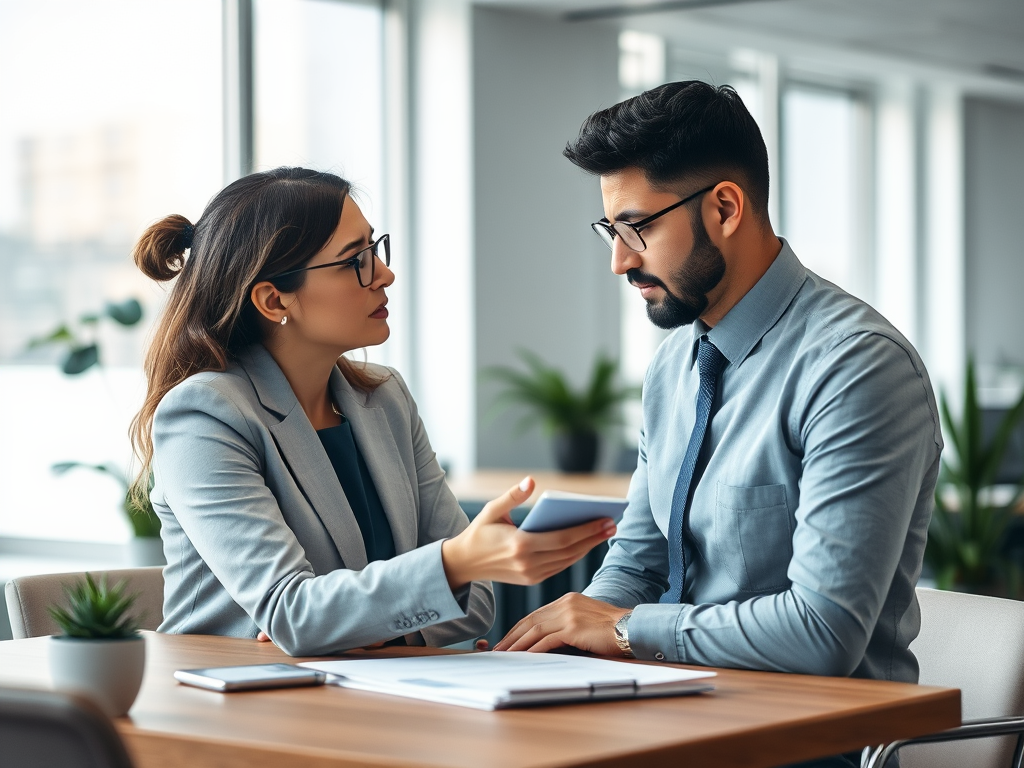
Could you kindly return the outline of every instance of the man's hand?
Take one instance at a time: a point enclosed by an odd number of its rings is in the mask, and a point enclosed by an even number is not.
[[[550,604],[539,609],[523,619],[495,646],[495,651],[520,651],[545,652],[564,646],[570,646],[604,656],[624,656],[615,641],[614,625],[628,610],[575,593],[569,593]]]

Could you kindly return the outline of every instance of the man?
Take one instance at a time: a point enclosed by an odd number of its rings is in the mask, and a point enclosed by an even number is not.
[[[921,360],[909,342],[872,308],[804,268],[788,244],[774,234],[767,213],[769,179],[766,147],[755,123],[733,89],[692,81],[664,85],[590,116],[564,154],[576,165],[600,178],[605,218],[593,225],[612,250],[612,269],[642,292],[651,322],[675,330],[660,347],[646,374],[638,465],[629,490],[629,505],[603,565],[583,594],[570,594],[523,619],[496,649],[545,651],[568,645],[603,654],[718,666],[916,682],[919,668],[908,646],[919,631],[920,615],[914,589],[920,572],[942,444],[932,388]]]

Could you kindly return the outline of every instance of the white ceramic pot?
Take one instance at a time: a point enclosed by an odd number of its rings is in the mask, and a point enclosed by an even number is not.
[[[126,639],[87,639],[56,636],[51,638],[49,648],[50,671],[55,689],[79,693],[91,699],[112,718],[126,714],[134,702],[141,686],[145,664],[145,641],[142,635]]]
[[[129,542],[129,558],[131,566],[140,567],[166,565],[162,539],[158,537],[133,537]]]

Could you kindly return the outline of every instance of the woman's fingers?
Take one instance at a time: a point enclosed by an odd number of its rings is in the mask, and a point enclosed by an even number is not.
[[[527,476],[517,485],[512,487],[501,496],[489,502],[474,520],[480,522],[477,524],[487,524],[501,521],[510,522],[510,514],[511,510],[527,501],[533,493],[535,483],[532,477]]]
[[[606,527],[602,526],[598,531],[562,548],[536,551],[531,549],[520,555],[525,564],[521,571],[525,583],[533,584],[565,569],[586,555],[591,549],[614,535],[616,529],[613,523]],[[519,534],[530,537],[539,536],[543,534]]]
[[[616,523],[610,518],[603,518],[561,530],[542,533],[533,533],[521,532],[522,535],[529,536],[534,543],[534,551],[563,551],[585,541],[592,540],[596,543],[615,534]]]

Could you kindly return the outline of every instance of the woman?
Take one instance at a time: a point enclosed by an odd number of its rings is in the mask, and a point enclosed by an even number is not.
[[[533,584],[566,567],[615,532],[610,520],[545,535],[517,532],[508,513],[534,490],[530,478],[487,505],[471,525],[448,489],[406,385],[395,371],[375,365],[357,365],[340,356],[349,350],[382,343],[389,336],[386,288],[392,284],[388,235],[375,236],[342,178],[305,169],[282,168],[241,178],[216,195],[194,227],[182,216],[170,216],[149,228],[135,248],[135,264],[155,281],[177,279],[147,354],[148,395],[133,425],[133,441],[144,465],[134,492],[144,492],[153,473],[152,504],[161,521],[166,560],[163,632],[255,636],[264,634],[291,655],[323,654],[389,641],[441,646],[483,634],[493,619],[491,580]]]

